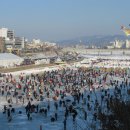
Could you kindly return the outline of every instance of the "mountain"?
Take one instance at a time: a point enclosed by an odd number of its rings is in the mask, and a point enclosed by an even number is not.
[[[123,41],[127,39],[130,40],[130,38],[126,36],[122,35],[96,35],[94,36],[88,36],[80,37],[72,39],[59,41],[57,43],[62,46],[72,46],[78,44],[82,44],[88,46],[93,46],[91,45],[100,46],[105,46],[111,44],[109,43],[115,40],[123,40]]]

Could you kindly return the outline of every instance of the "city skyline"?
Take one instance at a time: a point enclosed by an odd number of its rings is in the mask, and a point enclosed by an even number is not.
[[[7,0],[2,0],[0,6],[0,14],[1,18],[0,23],[0,27],[6,27],[12,29],[14,29],[16,33],[20,36],[24,36],[30,39],[37,38],[39,38],[43,40],[59,40],[70,39],[76,37],[92,35],[109,35],[120,34],[124,35],[120,29],[121,24],[128,26],[130,17],[128,13],[130,10],[129,6],[130,2],[130,1],[126,0],[122,1],[122,0],[115,1],[111,0],[107,1],[102,0],[96,1],[98,0],[80,0],[82,1],[76,0],[54,0],[56,1],[48,0],[37,0],[39,1],[32,0],[24,1],[26,0],[19,1],[15,0],[11,1]]]

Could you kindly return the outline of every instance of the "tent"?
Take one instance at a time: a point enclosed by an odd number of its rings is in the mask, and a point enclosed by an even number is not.
[[[0,67],[7,67],[5,68],[13,67],[17,65],[20,65],[24,60],[24,59],[18,56],[11,53],[0,53]]]

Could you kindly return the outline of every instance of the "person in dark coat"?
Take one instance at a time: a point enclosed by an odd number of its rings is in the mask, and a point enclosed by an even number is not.
[[[84,111],[84,120],[87,120],[87,113],[88,112]]]
[[[45,117],[47,117],[47,109],[44,109]]]
[[[47,109],[48,107],[48,112],[50,109],[50,105],[48,103]]]
[[[63,124],[64,122],[64,130],[66,130],[66,120],[65,118]]]
[[[57,116],[58,116],[56,112],[55,114],[55,119],[57,122]]]
[[[8,108],[7,113],[8,119],[10,116],[10,108],[9,110]]]
[[[28,119],[29,121],[30,119],[30,115],[29,111],[27,115]]]
[[[36,106],[37,114],[39,110],[39,105]]]

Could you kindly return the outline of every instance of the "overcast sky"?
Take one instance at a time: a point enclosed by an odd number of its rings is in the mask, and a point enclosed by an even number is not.
[[[96,35],[122,34],[124,35],[120,28],[121,25],[124,25],[128,27],[130,23],[130,0],[0,0],[0,27],[6,27],[15,30],[16,35],[20,36],[24,36],[30,39],[35,38],[39,38],[43,40],[60,40],[69,39],[81,36]]]

